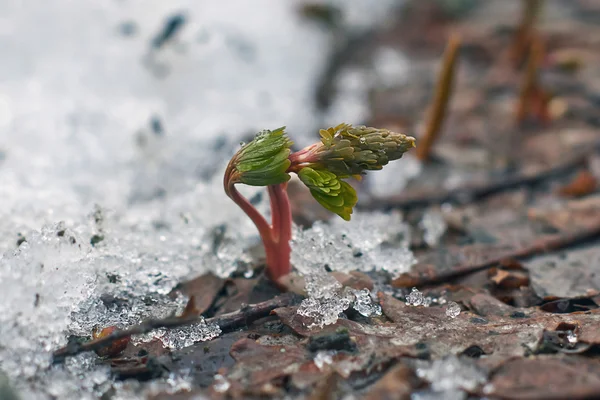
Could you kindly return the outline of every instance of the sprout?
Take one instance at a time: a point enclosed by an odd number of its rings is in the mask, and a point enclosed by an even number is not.
[[[290,243],[292,232],[292,220],[291,209],[287,192],[287,183],[290,178],[290,173],[296,173],[301,181],[308,187],[313,197],[325,208],[335,213],[345,220],[349,220],[358,199],[355,189],[344,180],[354,177],[359,178],[369,170],[380,170],[390,161],[401,158],[404,153],[415,146],[415,138],[383,129],[370,128],[364,126],[354,127],[348,124],[341,124],[319,132],[322,140],[292,154],[290,150],[292,143],[286,134],[284,127],[260,132],[251,142],[243,146],[234,156],[229,163],[224,176],[224,187],[227,195],[243,209],[257,227],[265,247],[267,271],[272,279],[276,280],[290,272]],[[272,220],[270,225],[265,219],[234,187],[239,183],[255,186],[267,186],[269,194],[272,212]]]

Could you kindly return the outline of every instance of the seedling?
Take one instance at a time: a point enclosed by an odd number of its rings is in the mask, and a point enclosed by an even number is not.
[[[417,150],[417,158],[422,161],[426,161],[429,157],[433,145],[438,138],[440,134],[453,89],[453,84],[456,71],[456,67],[460,45],[460,38],[457,34],[453,34],[449,39],[445,52],[434,95],[429,112],[429,118],[422,138],[422,142],[420,146]]]
[[[235,154],[227,166],[224,177],[224,189],[228,196],[244,211],[257,227],[265,248],[267,272],[271,279],[276,280],[291,271],[290,258],[291,249],[289,243],[292,237],[292,219],[290,203],[287,193],[287,183],[291,177],[289,173],[295,173],[309,189],[313,197],[325,208],[335,213],[345,220],[350,220],[353,209],[357,202],[357,195],[354,189],[346,180],[352,178],[359,178],[369,170],[379,170],[390,161],[401,158],[404,153],[415,146],[415,138],[383,129],[370,128],[362,126],[354,127],[348,124],[341,124],[335,127],[320,130],[321,141],[294,153],[290,152],[292,141],[287,137],[284,127],[273,130],[264,130]],[[266,186],[269,194],[272,218],[271,225],[234,186],[239,183],[255,186]]]

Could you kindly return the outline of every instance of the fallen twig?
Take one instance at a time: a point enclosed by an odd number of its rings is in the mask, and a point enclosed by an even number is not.
[[[540,85],[538,77],[538,72],[544,57],[544,46],[542,40],[539,36],[534,35],[531,39],[530,49],[526,68],[523,77],[520,94],[517,104],[515,115],[516,123],[521,124],[528,116],[533,115],[537,119],[547,122],[547,110],[548,96]]]
[[[510,51],[510,56],[511,60],[515,66],[519,65],[525,57],[528,49],[531,44],[532,37],[534,33],[535,25],[541,14],[542,2],[541,0],[523,0],[523,2],[521,21],[516,31]]]
[[[53,353],[53,359],[54,363],[60,363],[67,357],[89,351],[93,351],[110,346],[113,342],[133,335],[146,333],[161,328],[173,328],[185,326],[200,321],[201,316],[197,315],[187,317],[170,317],[162,319],[150,319],[145,321],[140,324],[125,329],[117,330],[107,336],[86,342],[82,343],[71,343],[64,347],[57,350]],[[291,293],[286,293],[270,300],[252,305],[247,305],[239,310],[206,320],[207,324],[217,324],[223,332],[229,332],[235,329],[245,326],[253,321],[263,317],[268,316],[271,311],[277,308],[289,306],[295,304],[298,300],[298,296]]]
[[[449,190],[437,190],[424,193],[410,193],[384,198],[375,198],[357,205],[358,209],[368,210],[379,209],[406,209],[424,207],[436,204],[451,203],[463,204],[505,191],[521,187],[534,185],[545,181],[559,178],[584,166],[592,152],[597,151],[600,147],[600,143],[589,147],[594,151],[586,151],[567,159],[561,163],[547,168],[535,174],[525,174],[513,176],[503,180],[482,184],[473,184]]]
[[[414,272],[402,274],[400,277],[393,281],[393,285],[397,287],[408,287],[423,286],[442,283],[466,275],[493,267],[508,259],[520,259],[530,257],[536,255],[559,250],[586,242],[590,240],[600,238],[600,221],[595,225],[577,232],[548,235],[541,239],[533,241],[512,251],[508,251],[504,254],[478,263],[467,263],[442,271],[429,273],[425,272],[420,273]]]

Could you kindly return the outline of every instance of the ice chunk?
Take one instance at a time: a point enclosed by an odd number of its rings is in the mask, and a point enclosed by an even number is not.
[[[423,298],[423,303],[422,305],[425,307],[429,307],[432,304],[434,299],[432,297],[428,296]]]
[[[361,290],[354,290],[353,293],[355,297],[355,300],[352,307],[362,315],[366,317],[369,317],[374,315],[378,316],[382,314],[381,308],[379,304],[374,303],[371,297],[371,293],[366,289]]]
[[[573,347],[577,344],[578,340],[577,334],[574,331],[570,330],[568,331],[567,332],[567,336],[566,336],[568,343],[569,347]]]
[[[348,297],[344,297],[316,298],[310,297],[302,301],[297,311],[298,314],[308,318],[311,322],[308,325],[309,328],[320,327],[333,324],[337,321],[340,313],[341,313],[350,307],[352,300]]]
[[[423,295],[417,288],[413,287],[411,293],[406,297],[406,301],[408,305],[417,306],[421,306],[424,302],[424,297]]]
[[[324,299],[332,298],[340,295],[342,287],[341,283],[331,275],[322,270],[322,273],[312,273],[305,276],[305,285],[308,295],[313,298]]]
[[[467,393],[459,390],[449,390],[441,392],[428,390],[426,391],[418,391],[412,393],[410,399],[413,400],[465,400],[468,398]]]
[[[424,240],[429,247],[434,247],[438,245],[440,240],[444,234],[447,228],[447,224],[441,213],[432,211],[427,211],[422,217],[420,222],[420,226],[424,232]]]
[[[207,341],[219,336],[221,334],[221,330],[219,326],[215,324],[207,324],[202,316],[199,322],[186,326],[165,331],[164,335],[157,337],[161,340],[165,347],[173,349],[179,349],[187,347],[197,342]]]
[[[313,359],[314,363],[318,367],[321,371],[325,365],[330,365],[334,362],[332,357],[337,353],[334,351],[328,350],[326,351],[321,351],[317,352]]]
[[[225,393],[229,389],[231,385],[229,381],[222,375],[218,374],[217,373],[214,377],[213,387],[216,392],[221,393]]]
[[[453,355],[445,358],[433,361],[430,366],[417,369],[417,375],[421,378],[431,383],[431,387],[434,391],[441,392],[460,390],[473,391],[487,382],[487,375],[470,360],[457,357]]]
[[[340,314],[351,306],[358,312],[367,317],[375,315],[381,315],[381,307],[372,300],[370,293],[367,289],[357,290],[347,287],[343,288],[341,284],[332,276],[323,271],[319,274],[311,274],[306,276],[306,289],[309,297],[303,300],[297,311],[298,314],[309,318],[310,322],[308,326],[312,328],[316,326],[322,327],[336,322]]]
[[[459,315],[461,311],[461,307],[455,302],[452,301],[448,303],[446,310],[446,315],[451,318],[455,318]]]

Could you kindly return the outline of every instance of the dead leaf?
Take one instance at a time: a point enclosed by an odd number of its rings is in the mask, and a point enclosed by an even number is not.
[[[600,361],[577,356],[561,357],[538,356],[533,358],[516,359],[508,361],[493,373],[493,377],[490,384],[482,395],[492,398],[528,400],[575,399],[587,399],[596,398],[600,392]]]
[[[590,171],[586,170],[582,170],[570,183],[560,188],[558,191],[559,194],[566,197],[582,197],[590,194],[596,191],[598,186],[598,182],[594,175]]]
[[[417,378],[412,370],[404,364],[398,364],[390,368],[382,378],[372,386],[362,398],[365,400],[406,400],[410,399],[412,390],[416,387]]]
[[[173,297],[178,292],[188,296],[190,299],[186,307],[187,312],[199,315],[205,312],[213,303],[218,294],[222,289],[225,282],[224,280],[209,272],[189,281],[180,283],[171,291],[170,296]]]
[[[95,350],[96,354],[101,357],[113,357],[121,353],[125,350],[128,345],[130,341],[130,337],[126,337],[121,339],[113,341],[110,346],[105,347]],[[111,326],[101,329],[95,329],[92,334],[92,339],[99,339],[108,336],[112,333],[119,329],[115,326]]]

